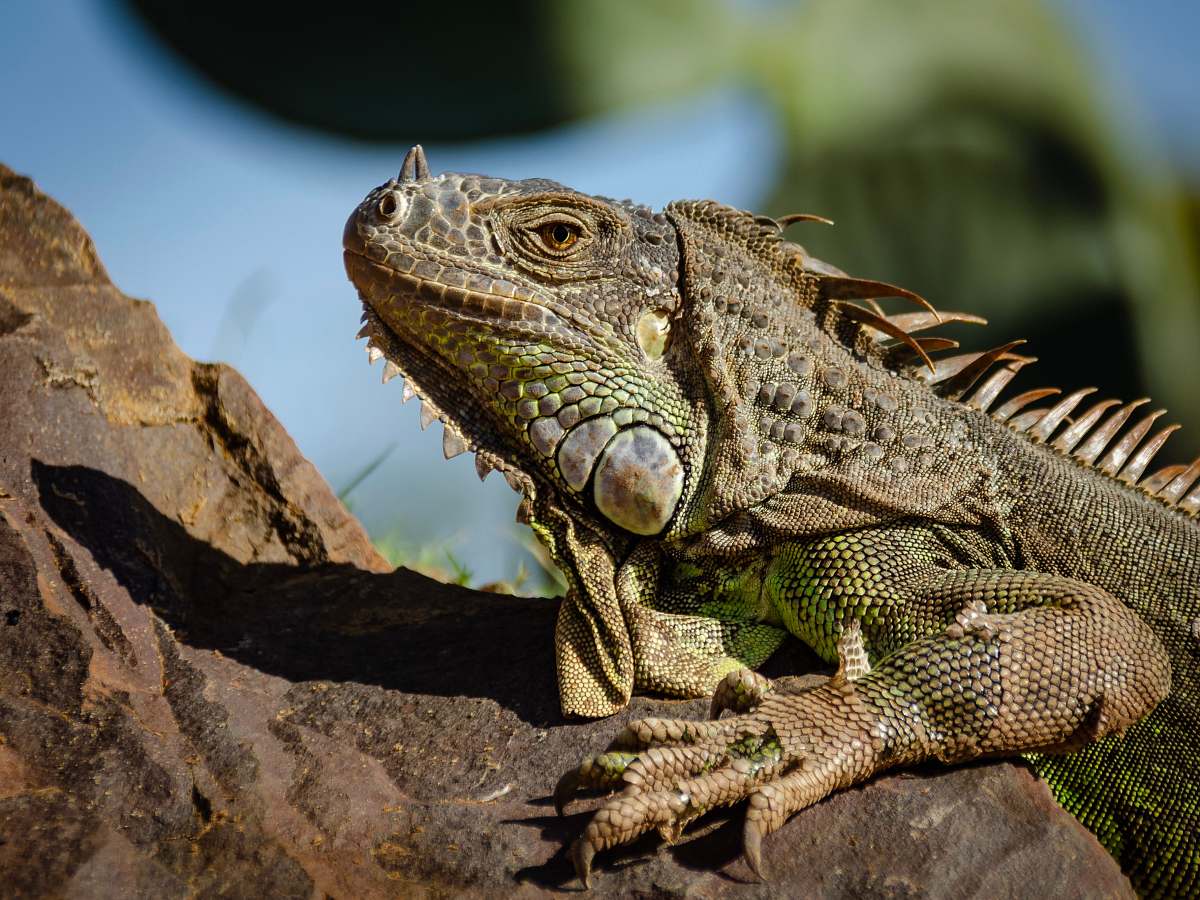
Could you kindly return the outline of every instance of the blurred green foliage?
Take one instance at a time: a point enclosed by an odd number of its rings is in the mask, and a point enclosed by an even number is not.
[[[518,562],[513,577],[501,581],[483,582],[477,578],[473,569],[459,555],[470,551],[455,551],[458,539],[452,538],[437,542],[417,542],[406,538],[404,524],[399,522],[391,532],[374,539],[374,546],[391,565],[410,569],[442,582],[471,587],[484,591],[525,596],[557,597],[565,594],[566,586],[565,580],[544,549],[530,534],[523,548],[534,561],[532,569],[523,559]],[[346,505],[352,510],[354,505],[349,501]]]
[[[1196,231],[1181,184],[1144,141],[1137,113],[1079,44],[1069,24],[1043,0],[895,0],[656,0],[496,3],[460,0],[452,7],[371,5],[296,13],[290,6],[214,0],[201,6],[158,0],[126,0],[175,50],[223,88],[259,107],[314,127],[376,140],[474,138],[544,128],[564,121],[686,97],[720,85],[741,84],[762,92],[778,116],[785,142],[783,174],[763,212],[814,211],[838,220],[835,230],[809,229],[798,238],[816,254],[852,272],[893,280],[925,293],[939,306],[983,312],[994,322],[992,334],[972,336],[972,347],[1024,336],[1043,361],[1033,377],[1068,387],[1092,382],[1123,396],[1147,392],[1194,429],[1200,421],[1200,316]]]

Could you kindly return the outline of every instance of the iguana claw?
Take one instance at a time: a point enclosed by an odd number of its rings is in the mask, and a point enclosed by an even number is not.
[[[758,879],[763,882],[768,881],[761,854],[761,847],[762,833],[757,823],[752,820],[747,820],[744,826],[743,835],[743,855],[748,865]]]
[[[580,837],[571,845],[570,854],[576,873],[585,890],[590,890],[591,863],[596,851],[592,845],[585,838]]]
[[[682,836],[684,828],[686,823],[683,821],[659,826],[657,830],[658,835],[665,844],[671,845],[677,842]]]
[[[572,769],[562,775],[556,784],[553,794],[553,800],[556,812],[559,817],[564,816],[565,808],[573,799],[580,785],[580,777],[577,769]]]

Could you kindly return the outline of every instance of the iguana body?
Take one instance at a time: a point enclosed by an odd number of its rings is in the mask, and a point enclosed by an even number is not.
[[[579,194],[554,183],[431,173],[415,147],[398,178],[371,192],[346,225],[346,264],[364,302],[369,349],[424,402],[423,417],[444,421],[446,455],[473,449],[481,475],[497,467],[523,492],[522,512],[570,580],[555,635],[563,712],[596,717],[619,711],[634,690],[715,697],[713,722],[636,721],[602,754],[565,776],[556,794],[561,806],[576,788],[625,788],[600,808],[573,849],[585,883],[593,854],[655,828],[670,838],[707,809],[747,799],[746,856],[759,869],[761,838],[807,804],[892,766],[933,758],[951,762],[992,754],[1029,754],[1069,810],[1099,835],[1144,894],[1186,894],[1200,885],[1200,736],[1200,485],[1200,462],[1140,478],[1164,438],[1131,416],[1138,404],[1079,405],[1084,392],[1029,410],[1047,391],[1032,391],[1001,404],[996,397],[1027,360],[1007,348],[932,361],[926,353],[949,343],[910,335],[939,321],[931,311],[885,316],[872,298],[913,295],[885,284],[849,278],[783,239],[781,224],[709,202],[674,202],[663,212]],[[791,632],[840,668],[818,686],[776,688],[752,672]]]

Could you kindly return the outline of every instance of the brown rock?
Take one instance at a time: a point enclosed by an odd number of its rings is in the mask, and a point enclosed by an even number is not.
[[[555,603],[467,591],[389,567],[236,371],[192,362],[177,349],[151,307],[114,289],[81,226],[29,182],[0,166],[0,878],[5,896],[262,897],[539,894],[575,885],[563,846],[582,826],[588,804],[559,821],[548,799],[556,776],[635,714],[699,715],[704,705],[637,699],[627,713],[608,721],[568,725],[558,716],[551,648]],[[765,845],[774,884],[758,885],[738,857],[736,821],[664,851],[651,839],[599,860],[596,895],[1001,896],[1128,895],[1128,885],[1092,837],[1054,805],[1047,790],[1019,764],[998,764],[897,775],[832,798],[798,817]]]

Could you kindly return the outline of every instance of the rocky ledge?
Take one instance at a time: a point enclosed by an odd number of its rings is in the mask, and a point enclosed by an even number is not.
[[[704,705],[638,698],[623,717],[592,723],[564,722],[557,711],[551,650],[555,602],[472,592],[389,567],[240,375],[227,367],[193,362],[175,346],[150,303],[127,298],[111,284],[87,234],[69,214],[26,179],[0,166],[0,878],[5,896],[270,897],[540,894],[579,889],[563,847],[586,821],[587,802],[559,820],[548,797],[558,773],[593,751],[631,714],[699,715]],[[1129,885],[1091,835],[1055,805],[1045,787],[1020,764],[900,773],[836,796],[799,816],[765,845],[772,884],[757,883],[738,855],[737,816],[710,818],[696,837],[666,849],[652,838],[598,860],[595,895],[1058,897],[1126,896]],[[780,672],[801,659],[794,647],[773,665]]]

